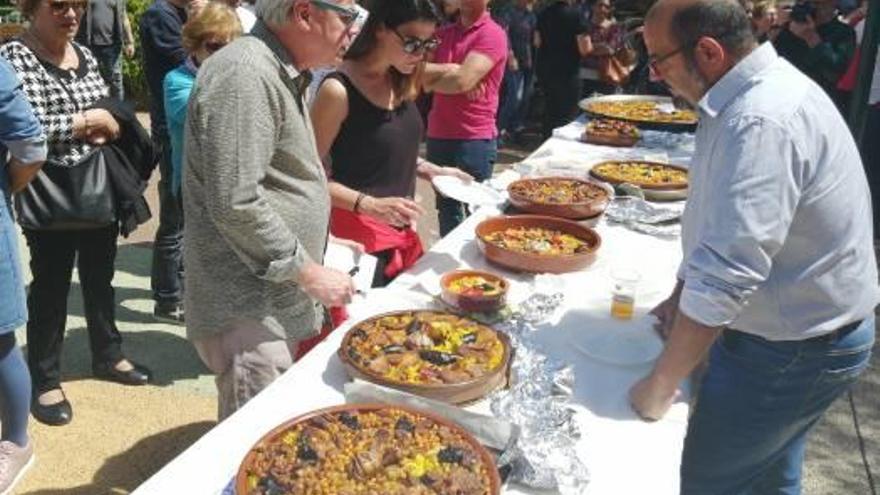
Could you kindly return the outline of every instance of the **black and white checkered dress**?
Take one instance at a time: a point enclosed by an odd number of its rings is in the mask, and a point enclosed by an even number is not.
[[[23,90],[32,106],[36,116],[43,126],[48,142],[48,160],[57,165],[70,167],[75,166],[92,148],[85,140],[73,138],[73,116],[88,108],[96,102],[108,96],[108,87],[100,74],[96,60],[86,47],[73,43],[80,62],[79,68],[72,70],[63,70],[37,57],[35,53],[22,42],[17,39],[0,46],[0,55],[6,58],[14,68],[22,84]]]

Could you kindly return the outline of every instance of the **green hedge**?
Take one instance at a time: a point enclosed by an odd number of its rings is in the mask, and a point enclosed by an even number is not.
[[[144,109],[148,108],[149,102],[149,94],[143,66],[143,58],[141,47],[139,31],[140,19],[143,13],[151,3],[151,0],[126,0],[127,12],[132,29],[135,41],[135,55],[131,58],[124,58],[123,67],[123,73],[127,99],[134,100],[140,109]]]

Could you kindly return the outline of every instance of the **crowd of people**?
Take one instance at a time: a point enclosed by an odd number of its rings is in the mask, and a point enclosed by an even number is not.
[[[385,286],[424,253],[415,226],[425,212],[414,198],[417,180],[445,176],[482,181],[492,176],[499,139],[516,139],[527,127],[537,86],[543,95],[543,136],[574,118],[582,96],[636,89],[673,94],[701,111],[689,204],[683,220],[684,259],[676,292],[656,310],[669,343],[655,370],[630,392],[634,409],[647,419],[659,419],[674,399],[677,385],[711,348],[712,362],[687,436],[682,471],[684,493],[718,493],[758,486],[798,485],[805,434],[831,402],[864,369],[873,336],[873,310],[877,300],[870,199],[855,145],[841,115],[849,105],[860,15],[843,20],[833,0],[787,5],[761,0],[739,4],[720,0],[659,0],[642,23],[617,20],[612,0],[553,0],[536,11],[534,0],[516,0],[492,15],[488,0],[371,0],[361,9],[350,0],[260,0],[258,4],[196,0],[154,0],[137,26],[150,98],[150,137],[124,107],[120,57],[133,55],[135,42],[122,0],[19,0],[28,28],[0,48],[0,143],[10,157],[0,176],[4,199],[0,206],[0,423],[0,494],[11,487],[34,457],[27,433],[28,415],[50,426],[70,423],[74,412],[61,387],[60,360],[73,267],[79,272],[95,377],[128,385],[149,384],[151,369],[126,357],[116,324],[113,279],[117,240],[146,219],[136,207],[154,167],[159,172],[159,225],[153,245],[151,281],[156,319],[182,325],[205,366],[216,376],[219,419],[229,416],[291,366],[312,339],[339,324],[356,289],[350,274],[322,265],[328,242],[342,243],[371,254],[379,260],[372,286]],[[806,409],[780,402],[778,412],[740,410],[774,397],[802,397],[814,383],[807,378],[845,365],[846,373],[815,390]],[[453,230],[468,215],[464,204],[438,194],[437,207],[441,236]],[[32,278],[27,294],[17,254],[16,216],[28,245]],[[867,132],[880,130],[880,77],[874,78]],[[797,371],[804,380],[779,381],[778,371],[807,353],[814,357]],[[16,345],[14,329],[27,324],[27,360]],[[309,98],[313,69],[332,68]],[[877,143],[863,151],[866,164],[878,164]],[[769,159],[787,166],[772,172],[753,166]]]

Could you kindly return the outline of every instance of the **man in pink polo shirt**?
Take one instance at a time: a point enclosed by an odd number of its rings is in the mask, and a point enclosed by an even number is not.
[[[437,33],[440,43],[431,63],[426,66],[424,88],[434,92],[433,104],[428,118],[427,145],[427,160],[439,165],[455,166],[467,172],[480,182],[491,176],[496,154],[496,117],[500,91],[508,50],[506,32],[491,19],[487,7],[490,0],[461,0],[460,16],[457,22],[439,29]],[[465,217],[464,205],[452,199],[438,196],[437,203],[440,225],[440,234],[444,236],[458,225]]]

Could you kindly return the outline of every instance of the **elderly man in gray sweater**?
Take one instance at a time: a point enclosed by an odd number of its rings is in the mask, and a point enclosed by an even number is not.
[[[327,241],[330,205],[325,173],[318,155],[304,95],[309,82],[308,68],[335,63],[351,42],[353,23],[357,14],[350,0],[262,0],[258,6],[258,21],[249,37],[240,38],[208,59],[200,69],[190,101],[186,125],[183,194],[186,219],[184,260],[187,268],[187,333],[203,361],[217,376],[220,419],[230,415],[292,365],[297,342],[316,334],[323,322],[324,308],[345,305],[355,290],[347,274],[321,266]]]

